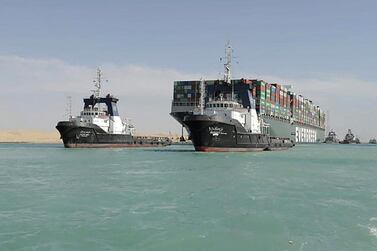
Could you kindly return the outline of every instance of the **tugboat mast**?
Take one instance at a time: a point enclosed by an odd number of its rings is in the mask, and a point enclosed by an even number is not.
[[[202,116],[204,112],[205,100],[205,83],[204,79],[201,79],[200,82],[200,94],[199,105],[200,113]]]
[[[100,68],[98,66],[97,71],[97,79],[94,80],[94,85],[96,89],[91,91],[93,92],[95,98],[99,98],[100,96],[101,88],[102,76],[102,72]]]
[[[225,53],[226,63],[224,65],[224,82],[230,84],[231,82],[231,69],[232,51],[233,51],[229,40],[227,44],[226,43]]]
[[[225,48],[225,54],[226,62],[224,65],[224,82],[230,84],[231,84],[231,70],[232,54],[233,50],[230,44],[230,41],[228,41]],[[231,101],[232,99],[233,101],[234,93],[234,87],[232,83]]]

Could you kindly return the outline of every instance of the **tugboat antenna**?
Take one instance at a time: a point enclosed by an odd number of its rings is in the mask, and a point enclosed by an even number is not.
[[[94,85],[96,89],[94,91],[93,89],[93,93],[95,97],[95,98],[99,98],[100,96],[101,88],[102,76],[102,72],[100,68],[98,66],[97,71],[97,79],[93,81],[94,83]]]
[[[232,54],[233,50],[230,44],[230,41],[228,41],[225,48],[225,54],[226,62],[224,65],[224,82],[230,84],[231,84],[231,72]],[[233,100],[234,94],[234,87],[232,84],[231,100]]]
[[[202,78],[201,77],[200,84],[200,96],[199,103],[200,113],[202,116],[204,112],[205,100],[205,80]]]
[[[230,84],[231,82],[231,69],[232,51],[233,51],[229,40],[226,45],[225,51],[226,63],[224,65],[224,82]]]

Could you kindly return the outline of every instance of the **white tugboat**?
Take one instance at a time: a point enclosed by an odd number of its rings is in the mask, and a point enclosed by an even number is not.
[[[284,138],[271,137],[268,133],[268,126],[263,123],[257,114],[254,104],[250,103],[248,107],[245,107],[234,98],[233,87],[230,98],[224,98],[221,93],[218,98],[208,101],[205,105],[204,90],[204,82],[202,79],[200,87],[200,98],[199,111],[195,111],[192,115],[186,115],[183,119],[183,124],[189,129],[194,147],[196,151],[214,152],[237,151],[252,151],[279,150],[288,149],[294,145],[290,139]],[[227,61],[225,65],[224,83],[231,84],[231,48],[228,43],[226,51]]]
[[[99,68],[97,71],[97,78],[95,81],[95,89],[89,98],[84,98],[84,108],[80,115],[76,117],[70,116],[69,121],[59,121],[56,128],[59,131],[65,147],[69,148],[86,147],[146,147],[165,146],[171,143],[168,137],[142,137],[134,136],[135,129],[133,125],[126,121],[122,121],[117,108],[118,99],[109,94],[104,97],[100,97],[101,91],[102,74]]]

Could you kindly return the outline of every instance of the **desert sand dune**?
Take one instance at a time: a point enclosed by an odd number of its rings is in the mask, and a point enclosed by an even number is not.
[[[3,142],[22,143],[60,143],[60,137],[58,132],[52,131],[48,131],[26,130],[22,130],[12,131],[2,130],[4,131],[0,131],[0,142],[5,143]]]
[[[0,133],[0,143],[6,143],[4,142],[15,143],[61,143],[60,136],[58,131],[49,131],[27,130],[2,130]],[[147,133],[137,132],[136,135],[139,136],[151,136],[168,137],[174,140],[179,138],[179,135],[175,134],[159,133]]]

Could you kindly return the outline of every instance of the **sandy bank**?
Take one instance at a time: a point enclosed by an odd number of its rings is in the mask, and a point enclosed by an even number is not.
[[[50,131],[24,130],[4,130],[0,132],[0,143],[10,142],[11,143],[61,143],[60,136],[58,131]],[[149,133],[137,132],[136,135],[139,136],[149,136],[168,137],[174,141],[179,140],[179,135],[162,133]]]
[[[60,143],[60,136],[58,132],[52,131],[49,132],[32,130],[25,130],[9,131],[3,130],[5,131],[0,131],[0,142],[2,143],[6,142],[19,143],[24,143],[22,142],[29,143]]]

